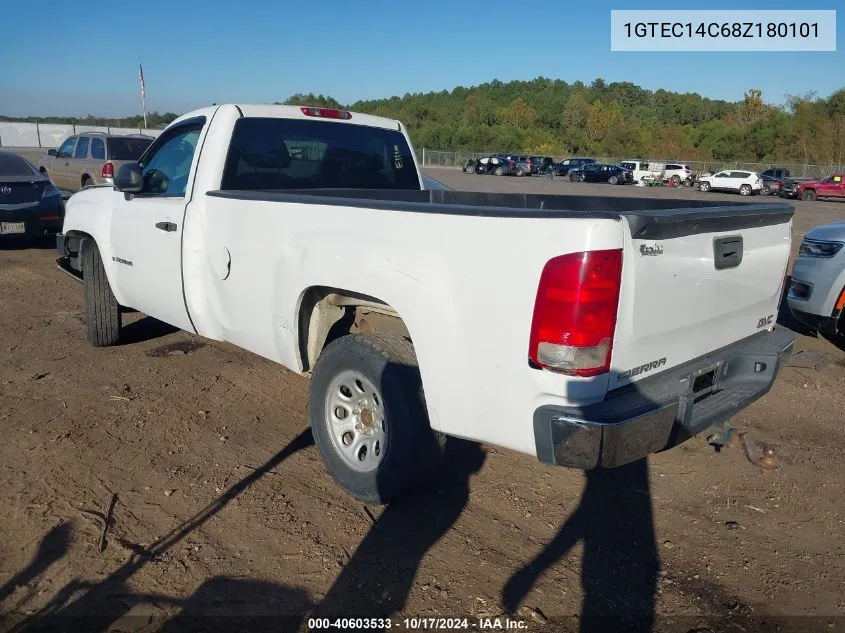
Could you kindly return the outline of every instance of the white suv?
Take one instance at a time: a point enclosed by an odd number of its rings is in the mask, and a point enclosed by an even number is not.
[[[676,185],[680,184],[682,182],[691,182],[693,178],[693,172],[690,165],[667,163],[664,167],[662,174],[662,180],[665,181],[673,180]]]
[[[699,179],[699,187],[701,191],[717,190],[738,192],[743,195],[750,195],[758,193],[762,190],[763,182],[759,174],[754,172],[739,170],[725,170],[710,176],[704,176]]]

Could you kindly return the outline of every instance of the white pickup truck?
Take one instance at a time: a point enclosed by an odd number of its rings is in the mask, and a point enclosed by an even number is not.
[[[446,435],[473,439],[534,455],[543,462],[584,469],[618,466],[670,447],[730,417],[769,390],[794,338],[775,323],[789,256],[793,208],[783,201],[755,204],[663,199],[483,193],[425,189],[408,134],[400,122],[358,113],[309,107],[220,105],[186,114],[171,124],[136,163],[123,165],[113,185],[88,188],[70,198],[58,244],[60,267],[84,281],[86,332],[93,346],[113,345],[120,339],[122,307],[130,307],[189,332],[244,348],[310,377],[310,419],[315,440],[331,474],[352,495],[367,502],[386,504],[437,467]]]

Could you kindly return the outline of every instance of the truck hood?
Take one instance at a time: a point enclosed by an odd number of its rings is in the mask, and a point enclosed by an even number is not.
[[[828,240],[841,241],[845,240],[845,221],[816,227],[809,230],[805,235],[806,238],[817,240]]]

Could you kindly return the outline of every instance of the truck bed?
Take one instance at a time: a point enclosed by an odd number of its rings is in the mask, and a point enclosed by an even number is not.
[[[300,189],[280,191],[241,191],[223,190],[209,191],[207,195],[220,198],[367,208],[380,210],[502,218],[566,218],[627,219],[632,239],[668,239],[696,233],[729,231],[782,224],[791,219],[795,209],[788,203],[781,201],[751,202],[739,201],[721,202],[715,205],[705,200],[678,200],[632,197],[558,195],[425,190]]]

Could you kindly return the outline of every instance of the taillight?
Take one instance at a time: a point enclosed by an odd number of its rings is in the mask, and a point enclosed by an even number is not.
[[[103,178],[114,178],[114,168],[112,162],[108,162],[103,165],[101,176]]]
[[[783,182],[781,181],[775,181],[775,185],[778,187],[782,187],[783,186]]]
[[[595,376],[609,371],[621,282],[622,249],[574,253],[554,258],[546,263],[541,276],[536,297],[529,344],[529,358],[535,365],[555,372],[577,376]]]
[[[326,108],[312,107],[300,107],[301,111],[304,115],[308,116],[346,120],[351,119],[352,116],[350,112],[343,110]]]

